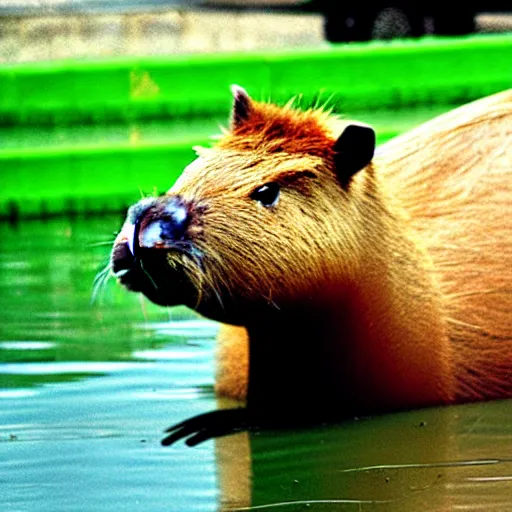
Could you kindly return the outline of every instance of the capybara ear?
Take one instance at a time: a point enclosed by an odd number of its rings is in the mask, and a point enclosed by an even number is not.
[[[241,87],[237,85],[232,85],[231,90],[233,94],[234,100],[233,109],[231,119],[231,127],[233,130],[241,126],[250,117],[252,106],[252,101],[247,92]]]
[[[343,186],[348,185],[351,177],[370,163],[374,155],[376,139],[374,130],[369,126],[357,124],[350,124],[344,130],[336,141],[333,148],[334,152],[334,160],[335,166],[339,179]]]

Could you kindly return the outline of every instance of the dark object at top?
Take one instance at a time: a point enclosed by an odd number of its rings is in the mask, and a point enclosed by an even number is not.
[[[35,5],[29,0],[8,0],[0,5],[0,16],[19,15],[52,15],[76,13],[137,12],[172,8],[187,9],[233,9],[308,12],[316,12],[324,15],[324,31],[326,39],[332,42],[366,41],[373,39],[389,39],[403,37],[417,37],[427,34],[452,35],[463,35],[475,32],[475,15],[480,12],[512,12],[510,1],[467,2],[454,8],[447,3],[421,1],[412,3],[403,1],[358,2],[348,2],[332,0],[41,0]]]

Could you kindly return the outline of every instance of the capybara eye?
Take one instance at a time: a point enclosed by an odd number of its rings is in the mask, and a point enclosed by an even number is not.
[[[280,188],[279,184],[272,182],[270,182],[258,188],[252,192],[250,197],[255,200],[259,202],[266,207],[271,207],[276,205],[279,198]]]

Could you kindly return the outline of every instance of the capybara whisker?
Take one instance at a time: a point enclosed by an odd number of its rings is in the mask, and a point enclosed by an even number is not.
[[[111,265],[109,261],[104,268],[97,273],[93,281],[93,289],[91,297],[91,304],[95,303],[99,296],[103,291],[109,279],[112,275]]]

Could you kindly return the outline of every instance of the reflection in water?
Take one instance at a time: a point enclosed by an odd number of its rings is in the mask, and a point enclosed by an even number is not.
[[[510,510],[512,503],[511,483],[512,469],[512,426],[509,402],[495,402],[410,412],[348,422],[339,425],[292,431],[251,433],[217,440],[217,457],[223,489],[224,510],[303,510],[299,505],[309,503],[313,510],[445,511],[460,510]]]
[[[242,433],[208,442],[191,449],[180,443],[167,449],[159,446],[165,427],[219,406],[213,392],[213,341],[217,327],[181,307],[170,310],[155,307],[109,282],[95,304],[90,304],[93,277],[108,257],[109,246],[93,246],[121,224],[118,218],[68,221],[28,222],[15,227],[0,223],[0,455],[0,510],[68,511],[73,510],[163,510],[176,512],[199,510],[252,510],[389,511],[512,510],[512,439],[511,402],[484,403],[390,415],[313,428]],[[221,402],[222,408],[237,405]]]
[[[214,407],[212,360],[212,344],[216,326],[183,309],[169,311],[144,302],[109,282],[95,304],[91,304],[92,282],[97,271],[108,260],[109,246],[94,244],[105,239],[120,225],[120,218],[27,222],[15,227],[0,223],[0,417],[0,510],[68,511],[73,510],[214,510],[218,501],[212,446],[204,446],[192,454],[186,448],[164,451],[159,444],[162,431],[168,424]],[[159,334],[171,315],[176,328]],[[150,356],[161,352],[168,354],[165,359]]]

